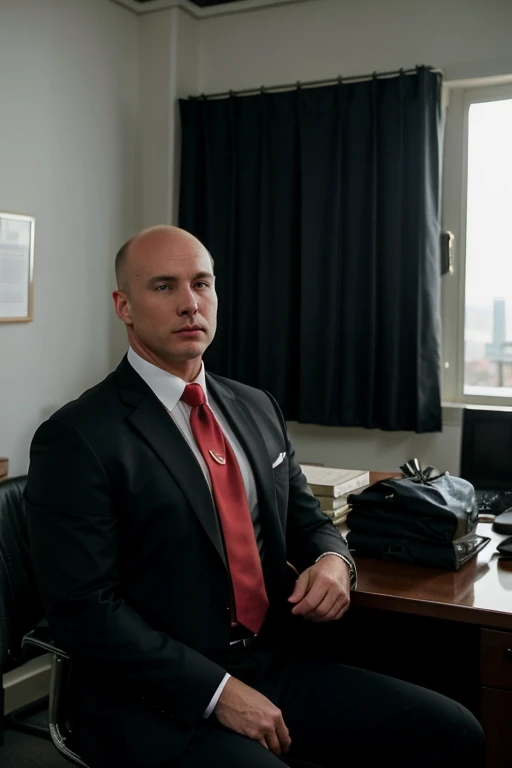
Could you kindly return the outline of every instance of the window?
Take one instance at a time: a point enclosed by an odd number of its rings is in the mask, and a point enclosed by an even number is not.
[[[512,87],[503,86],[498,88],[474,89],[451,93],[447,116],[445,151],[444,227],[455,233],[455,276],[448,275],[443,278],[443,308],[445,372],[444,399],[492,406],[512,405],[512,140]]]

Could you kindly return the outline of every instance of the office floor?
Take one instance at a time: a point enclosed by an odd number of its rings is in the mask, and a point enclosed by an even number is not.
[[[36,737],[27,735],[6,729],[4,736],[4,745],[0,749],[0,763],[3,768],[69,768],[70,764],[60,755],[49,741]]]

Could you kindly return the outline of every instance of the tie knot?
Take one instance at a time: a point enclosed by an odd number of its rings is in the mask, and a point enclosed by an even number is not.
[[[203,390],[201,386],[197,383],[187,384],[181,397],[181,398],[185,403],[191,407],[196,407],[205,404],[205,395]]]

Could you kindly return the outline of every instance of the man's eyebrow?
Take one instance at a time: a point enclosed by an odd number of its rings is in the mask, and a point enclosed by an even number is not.
[[[177,282],[178,278],[172,275],[160,275],[152,277],[148,281],[148,285],[154,285],[161,282]],[[209,272],[204,271],[196,274],[192,277],[192,281],[200,279],[213,279],[213,274]]]

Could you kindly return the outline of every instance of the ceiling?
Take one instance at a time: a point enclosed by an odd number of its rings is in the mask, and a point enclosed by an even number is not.
[[[190,0],[193,4],[197,6],[202,8],[206,7],[210,7],[235,2],[239,2],[244,0]],[[136,3],[144,4],[147,3],[154,3],[156,0],[135,0]]]
[[[142,14],[172,8],[179,8],[187,12],[192,16],[199,19],[232,13],[248,11],[268,7],[302,2],[306,0],[110,0],[110,2],[120,5],[138,14]],[[319,2],[322,0],[309,0],[309,2]]]

